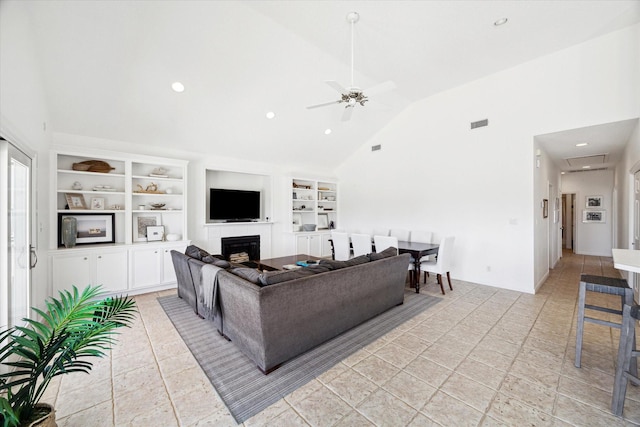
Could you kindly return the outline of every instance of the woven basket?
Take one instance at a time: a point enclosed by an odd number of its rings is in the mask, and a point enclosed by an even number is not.
[[[82,161],[84,162],[74,163],[72,166],[73,170],[82,171],[96,172],[101,173],[108,173],[116,168],[110,166],[109,164],[103,161],[95,160]]]

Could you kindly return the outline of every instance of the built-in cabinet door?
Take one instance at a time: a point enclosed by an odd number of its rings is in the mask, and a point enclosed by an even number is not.
[[[96,279],[95,283],[102,286],[105,292],[125,291],[128,287],[128,257],[126,251],[118,251],[116,252],[106,252],[96,254]]]
[[[135,288],[155,286],[161,283],[162,263],[162,248],[155,248],[135,249],[130,252],[132,252],[133,274],[133,280],[132,287]]]
[[[171,251],[175,250],[179,252],[184,253],[186,247],[184,244],[179,246],[163,248],[163,272],[162,283],[165,284],[177,283],[177,279],[171,255]]]
[[[91,255],[87,254],[75,254],[71,255],[58,256],[53,259],[52,271],[53,281],[53,293],[56,297],[59,291],[64,290],[71,290],[74,285],[80,290],[84,289],[88,285],[93,283],[93,272],[91,260]]]
[[[304,254],[319,257],[323,256],[324,246],[324,236],[320,234],[315,233],[296,234],[296,254]],[[329,257],[331,254],[329,246]]]

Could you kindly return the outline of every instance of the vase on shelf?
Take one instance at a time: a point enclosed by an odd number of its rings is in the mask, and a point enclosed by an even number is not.
[[[62,241],[66,248],[71,248],[76,245],[77,231],[77,219],[71,216],[67,216],[62,219],[61,231]]]

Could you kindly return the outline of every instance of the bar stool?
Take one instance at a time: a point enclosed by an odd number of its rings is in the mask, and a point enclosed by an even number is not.
[[[637,358],[640,354],[636,349],[635,340],[635,329],[636,323],[640,318],[640,310],[638,305],[625,305],[623,309],[623,316],[621,332],[618,352],[611,411],[618,416],[622,415],[626,394],[627,386],[629,380],[636,385],[640,385],[640,380],[637,374]]]
[[[621,329],[621,323],[617,323],[585,316],[585,309],[593,310],[621,315],[622,317],[624,305],[633,305],[633,291],[624,279],[582,274],[579,288],[578,311],[578,319],[576,335],[576,345],[575,366],[580,369],[581,363],[581,356],[584,326],[585,321],[614,328]],[[617,310],[604,307],[586,304],[586,291],[615,295],[621,296],[621,309]]]

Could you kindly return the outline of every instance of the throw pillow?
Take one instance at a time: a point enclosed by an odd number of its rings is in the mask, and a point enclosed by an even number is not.
[[[319,265],[332,268],[330,269],[339,269],[347,267],[361,264],[366,263],[370,261],[369,255],[363,255],[344,261],[340,261],[334,260],[324,259],[319,262]]]
[[[261,277],[260,271],[250,268],[234,268],[230,270],[230,272],[252,283],[256,284],[260,284],[260,275]]]
[[[390,247],[378,253],[373,253],[369,254],[370,261],[374,261],[385,258],[395,256],[399,253],[398,252],[397,248],[393,247]]]
[[[201,261],[210,264],[214,265],[221,268],[227,269],[232,265],[227,261],[219,258],[213,255],[209,255],[204,257],[203,257]]]
[[[194,245],[190,245],[185,249],[185,254],[190,257],[200,260],[205,257],[210,256],[210,254],[206,251]]]

